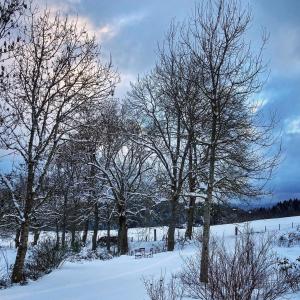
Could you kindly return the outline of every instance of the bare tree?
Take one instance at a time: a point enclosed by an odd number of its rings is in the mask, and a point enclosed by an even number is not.
[[[107,97],[111,92],[116,82],[116,76],[110,63],[106,64],[99,60],[99,50],[94,38],[90,38],[84,28],[78,28],[77,22],[72,22],[58,14],[54,15],[46,10],[37,14],[35,10],[25,18],[24,25],[20,30],[21,38],[20,44],[13,52],[12,62],[1,88],[3,99],[1,108],[3,120],[1,128],[1,143],[5,148],[16,152],[23,160],[26,171],[26,194],[24,200],[24,208],[21,212],[22,218],[20,237],[20,242],[12,275],[12,282],[20,282],[23,278],[23,271],[24,261],[27,249],[28,235],[33,211],[47,199],[48,192],[41,197],[37,197],[42,188],[50,164],[62,139],[73,129],[78,111],[81,106],[91,104]]]
[[[92,204],[90,200],[89,171],[87,166],[82,159],[85,154],[84,149],[75,141],[69,141],[69,140],[59,146],[50,170],[49,178],[48,182],[52,180],[54,188],[48,207],[49,207],[49,214],[48,219],[52,220],[52,226],[57,226],[59,231],[61,230],[62,234],[61,239],[61,244],[64,249],[66,243],[66,233],[67,229],[70,229],[72,234],[72,244],[74,244],[76,231],[80,227],[85,224],[92,210]],[[44,215],[45,213],[45,204],[44,207]],[[86,243],[86,239],[82,242]]]
[[[201,134],[196,136],[197,144],[206,147],[205,169],[201,173],[201,181],[205,188],[203,197],[204,203],[204,218],[203,241],[201,265],[201,281],[208,282],[208,277],[210,217],[212,202],[219,199],[223,201],[237,197],[253,197],[261,194],[265,183],[277,161],[277,155],[268,157],[268,148],[273,145],[275,140],[272,135],[273,121],[268,124],[259,119],[259,112],[251,100],[251,96],[261,88],[263,83],[261,76],[266,70],[262,60],[263,45],[256,55],[245,40],[245,34],[251,22],[251,16],[247,9],[243,9],[240,3],[234,0],[230,1],[220,0],[216,2],[209,1],[195,9],[195,13],[183,30],[181,41],[192,56],[193,63],[199,70],[197,84],[202,96],[199,100],[204,109]]]
[[[274,143],[272,132],[274,124],[273,120],[268,123],[262,121],[259,110],[250,97],[261,89],[263,82],[260,76],[267,70],[262,60],[262,52],[265,41],[263,37],[262,48],[255,54],[245,39],[245,34],[251,22],[251,14],[236,1],[220,0],[216,2],[210,1],[196,7],[194,15],[178,29],[172,25],[165,42],[159,53],[159,62],[152,73],[139,81],[133,88],[130,100],[144,123],[138,142],[156,153],[169,178],[169,197],[171,205],[171,218],[168,237],[168,250],[174,249],[174,230],[176,222],[176,210],[179,199],[184,194],[190,196],[189,211],[189,229],[186,236],[190,237],[194,206],[197,199],[204,202],[204,226],[201,274],[201,280],[207,283],[211,205],[215,201],[226,201],[239,197],[254,197],[263,193],[263,188],[277,162],[278,156],[269,155],[268,150]],[[189,192],[185,192],[185,180],[188,176],[188,188]]]
[[[89,192],[89,198],[88,202],[93,206],[93,213],[90,215],[93,220],[92,250],[96,250],[97,246],[97,240],[99,224],[101,220],[101,213],[102,209],[107,210],[110,206],[111,199],[107,199],[105,195],[106,187],[103,178],[97,178],[97,168],[95,167],[95,163],[99,149],[101,149],[100,153],[105,153],[106,160],[101,162],[106,166],[109,166],[111,155],[114,154],[115,149],[119,147],[117,141],[121,132],[120,119],[118,113],[118,107],[116,99],[109,98],[110,101],[108,101],[97,106],[93,106],[85,107],[81,112],[83,121],[82,121],[77,133],[71,139],[81,147],[82,149],[81,161],[88,169],[87,179]],[[107,219],[109,223],[112,216],[112,211]]]
[[[141,189],[145,173],[152,169],[152,164],[147,162],[152,152],[144,151],[143,147],[128,142],[120,145],[120,148],[111,155],[109,164],[107,164],[107,157],[105,157],[105,153],[99,151],[95,161],[95,165],[99,172],[100,178],[105,178],[105,183],[108,189],[106,192],[106,197],[111,197],[115,203],[115,213],[118,219],[118,249],[120,254],[126,254],[128,251],[128,243],[127,232],[128,226],[127,221],[130,216],[136,214],[144,208],[142,199],[147,196],[146,191]]]
[[[190,71],[186,55],[177,42],[177,27],[173,24],[170,30],[166,36],[165,42],[159,49],[159,62],[151,73],[143,79],[139,79],[132,89],[129,100],[136,113],[137,118],[141,119],[141,132],[136,138],[136,142],[151,150],[158,158],[160,167],[165,173],[165,180],[164,193],[170,204],[170,216],[168,234],[168,250],[173,251],[175,243],[174,234],[178,220],[178,204],[182,195],[184,184],[186,179],[190,174],[190,187],[193,188],[194,184],[194,174],[192,170],[193,156],[191,147],[194,136],[193,129],[194,124],[191,123],[191,118],[187,120],[187,104],[198,92],[194,89],[193,80],[187,80],[186,74]],[[186,164],[189,158],[189,152],[191,157],[190,173],[186,168]],[[187,131],[186,124],[190,124],[189,131]]]

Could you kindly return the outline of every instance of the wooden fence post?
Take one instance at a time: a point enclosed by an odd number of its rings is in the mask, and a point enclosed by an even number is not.
[[[157,240],[156,229],[154,229],[154,241],[156,241]]]
[[[237,237],[238,233],[238,228],[239,227],[235,226],[235,234]]]

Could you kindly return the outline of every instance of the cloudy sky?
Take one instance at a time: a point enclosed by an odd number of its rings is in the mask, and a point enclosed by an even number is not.
[[[248,0],[253,12],[253,24],[249,34],[253,45],[258,45],[263,27],[271,34],[265,53],[265,57],[269,64],[271,72],[268,81],[263,90],[257,97],[264,105],[263,109],[276,111],[283,134],[284,159],[272,180],[272,187],[274,191],[273,201],[277,201],[291,197],[300,196],[300,181],[299,177],[300,167],[300,19],[299,15],[300,9],[300,0]],[[184,19],[193,9],[195,1],[189,0],[46,0],[49,7],[65,11],[74,16],[77,15],[79,22],[86,25],[87,29],[94,33],[102,45],[103,53],[107,56],[111,53],[114,64],[120,72],[122,81],[117,90],[117,96],[122,97],[129,88],[129,82],[134,80],[138,75],[142,75],[151,69],[155,62],[155,50],[158,42],[162,40],[171,20],[175,18],[179,21]]]

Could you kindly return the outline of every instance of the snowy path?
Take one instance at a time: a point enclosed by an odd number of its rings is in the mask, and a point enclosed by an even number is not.
[[[54,271],[41,279],[26,286],[17,286],[0,292],[0,299],[3,300],[66,300],[103,300],[141,300],[146,299],[142,280],[142,276],[160,275],[160,272],[166,273],[175,272],[180,269],[182,261],[181,257],[192,254],[192,250],[180,254],[179,252],[155,254],[153,258],[135,259],[133,257],[125,256],[108,261],[97,261],[80,263],[67,263],[59,270]]]
[[[60,269],[54,271],[35,282],[31,282],[26,286],[17,286],[4,290],[0,291],[0,300],[121,300],[147,300],[142,280],[142,276],[149,277],[154,276],[157,278],[162,273],[170,274],[180,270],[183,262],[182,258],[192,255],[195,251],[193,247],[189,246],[183,251],[178,251],[156,254],[153,258],[135,259],[129,256],[124,256],[106,261],[98,261],[75,263],[68,262]],[[256,231],[263,232],[266,225],[269,232],[276,232],[280,224],[282,233],[292,228],[291,227],[293,222],[294,227],[300,224],[300,217],[256,221],[251,223],[251,227]],[[213,236],[224,237],[226,242],[230,244],[234,243],[234,224],[223,225],[213,226]],[[300,255],[299,247],[283,248],[276,247],[276,251],[281,255],[294,259]],[[300,299],[300,294],[291,296],[293,300]]]

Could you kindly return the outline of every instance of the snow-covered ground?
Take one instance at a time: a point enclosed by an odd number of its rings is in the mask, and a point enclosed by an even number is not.
[[[142,280],[143,277],[158,277],[162,274],[167,274],[175,273],[181,269],[183,262],[183,258],[192,255],[197,251],[196,247],[192,245],[188,245],[183,249],[179,249],[173,252],[167,252],[155,254],[152,258],[135,259],[131,256],[123,256],[105,261],[96,260],[92,261],[70,262],[65,263],[60,269],[56,270],[40,279],[25,286],[15,286],[4,290],[0,290],[0,300],[11,300],[15,299],[26,300],[117,300],[147,300]],[[250,223],[251,228],[257,233],[257,237],[266,230],[270,235],[278,235],[293,231],[300,225],[300,216],[287,218],[254,221]],[[225,242],[229,245],[233,244],[235,238],[234,233],[236,224],[228,224],[224,225],[217,225],[212,227],[212,234],[219,239],[224,238]],[[147,245],[144,240],[146,231],[147,239],[153,240],[153,228],[151,229],[129,229],[129,236],[133,238],[132,249],[141,245]],[[291,247],[282,247],[276,246],[275,249],[279,256],[286,257],[294,261],[300,254],[300,245],[296,245]],[[157,235],[160,240],[166,232],[166,228],[157,228]],[[300,300],[300,293],[291,295],[284,299]],[[13,260],[14,249],[7,249],[9,260]],[[181,236],[185,230],[178,230],[177,235]],[[246,224],[238,224],[241,230]],[[5,248],[9,248],[7,242]],[[148,242],[148,245],[153,242]]]

